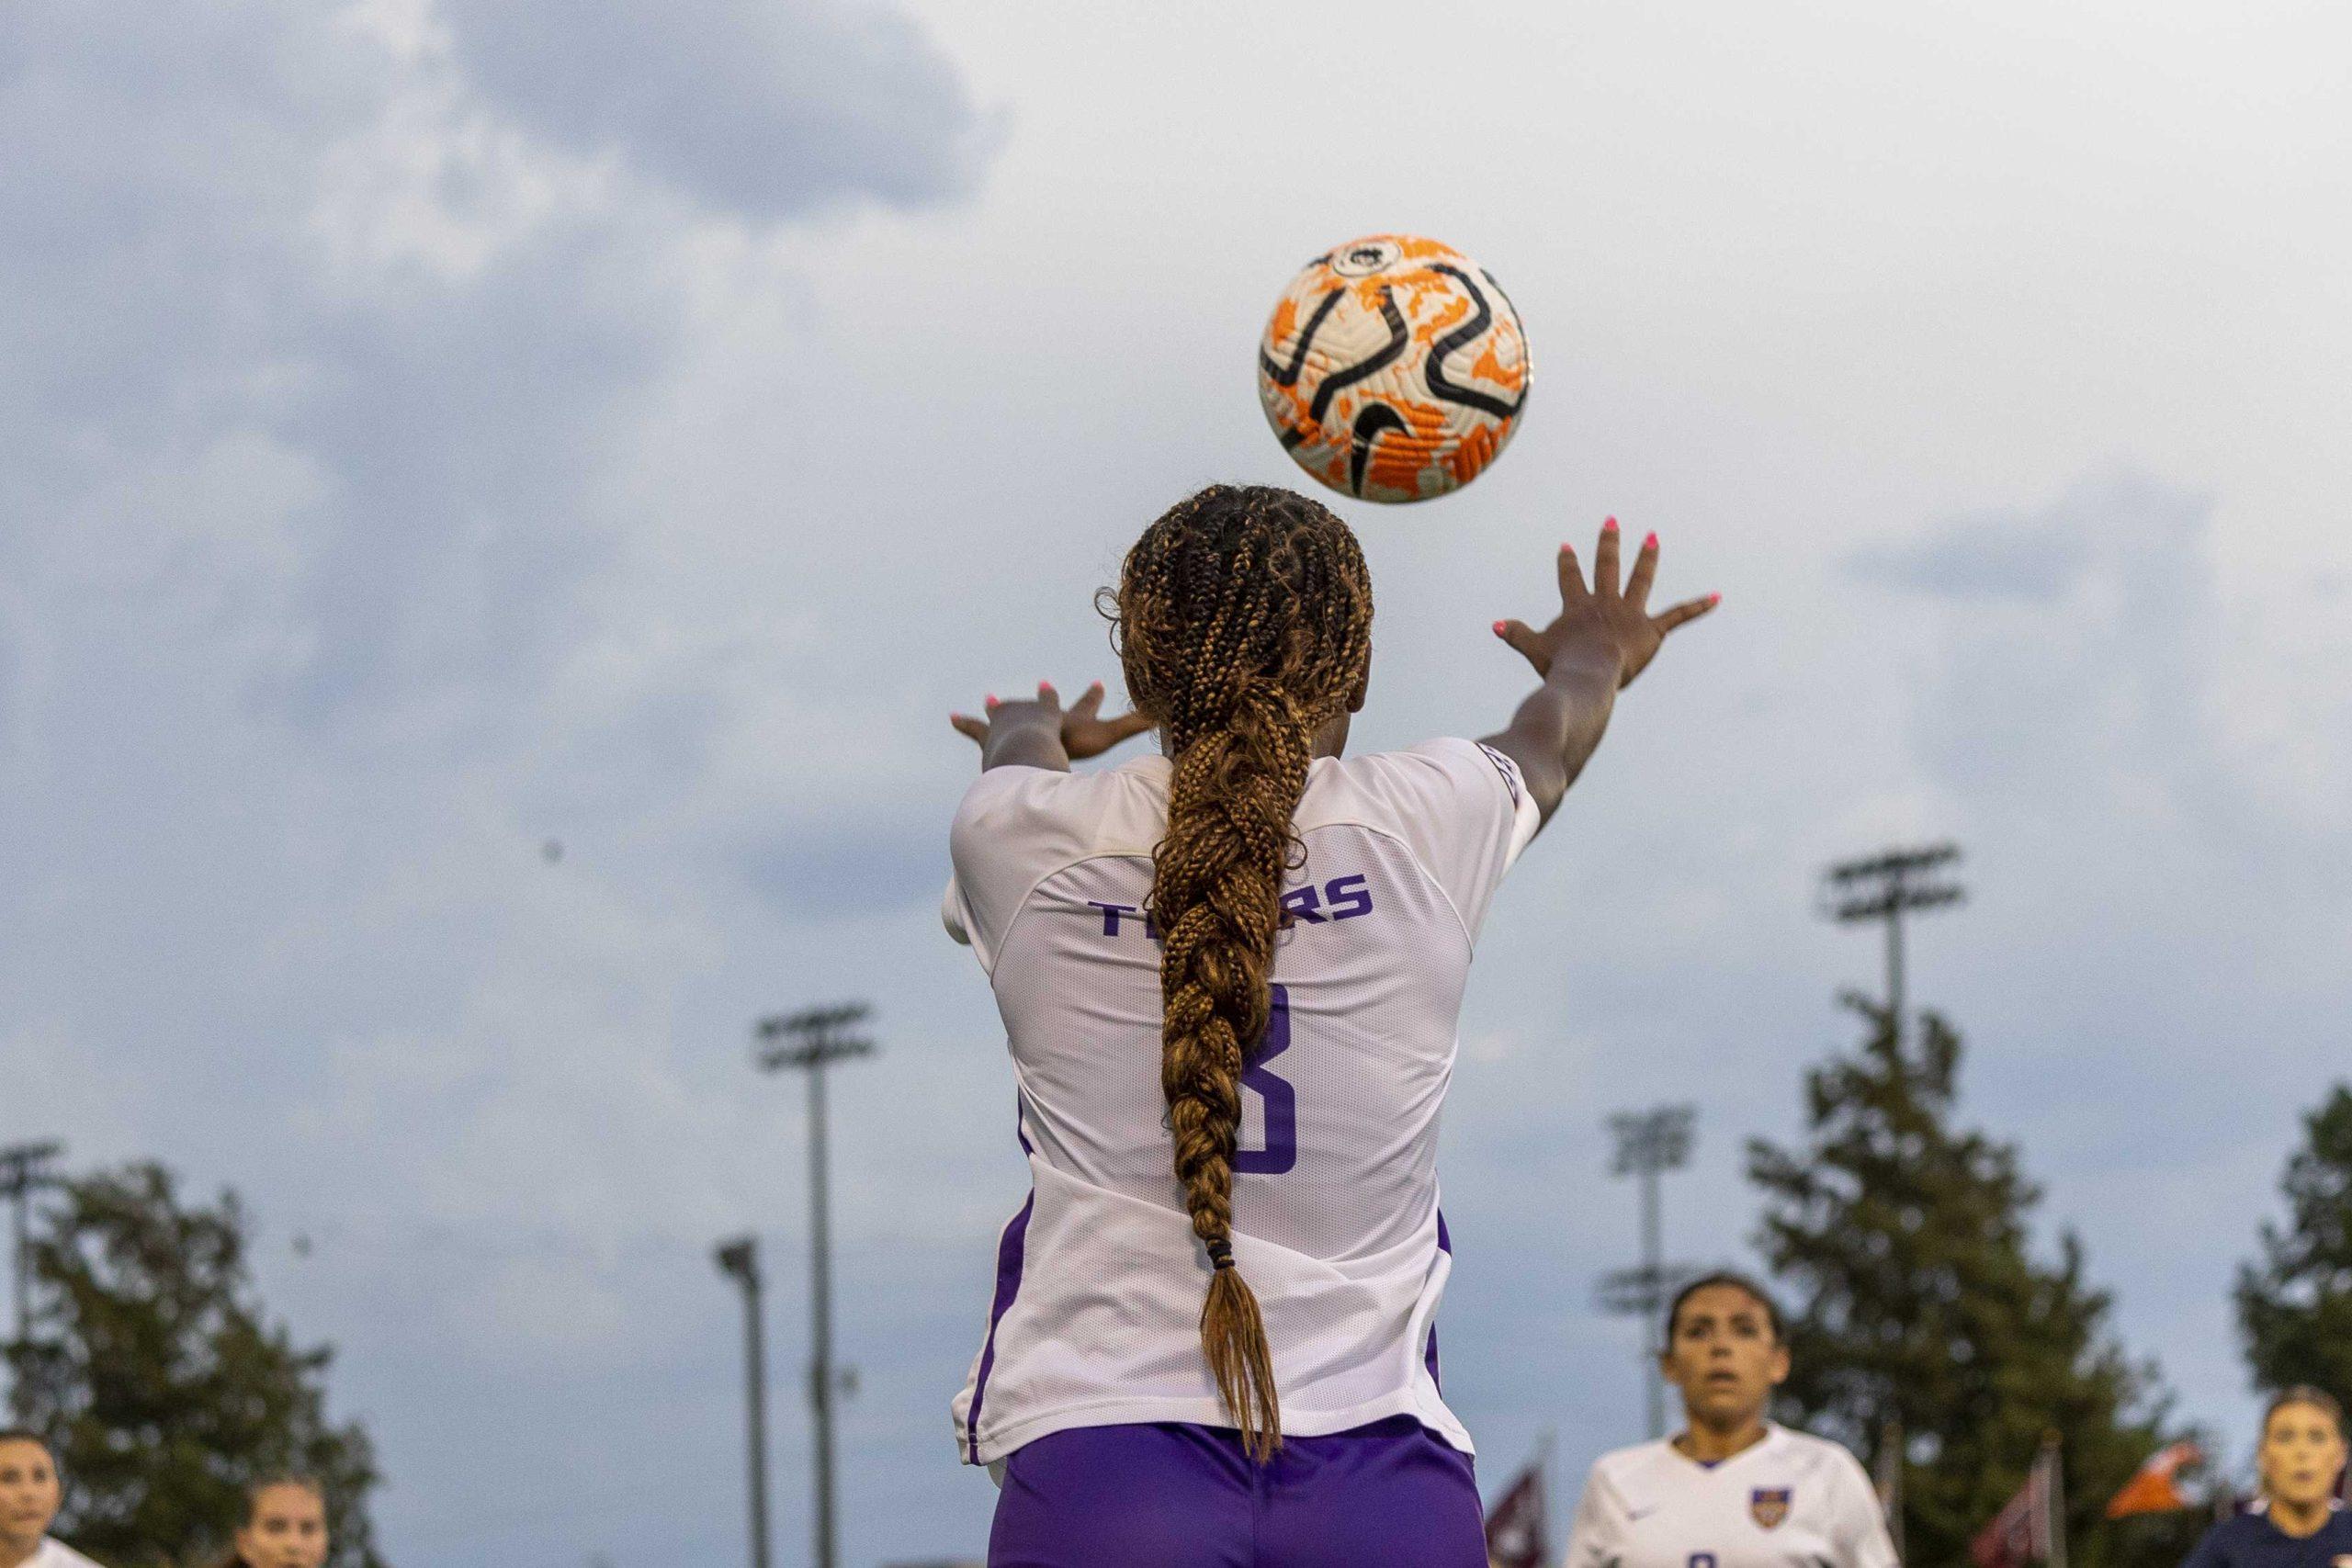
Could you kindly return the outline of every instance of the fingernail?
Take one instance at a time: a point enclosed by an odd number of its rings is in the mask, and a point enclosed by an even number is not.
[[[1613,516],[1610,516],[1604,519],[1603,529],[1604,533],[1613,533],[1618,531],[1619,527],[1618,520]]]
[[[1041,698],[1049,697],[1054,694],[1054,689],[1050,682],[1042,681],[1038,684],[1038,693]]]
[[[1492,624],[1492,631],[1498,637],[1506,636],[1506,621],[1498,620]]]
[[[986,705],[990,708],[999,705],[1000,700],[995,694],[988,694],[985,699]]]
[[[1572,543],[1563,542],[1559,547],[1561,553],[1566,555],[1574,555],[1574,547]]]
[[[1710,592],[1707,603],[1712,606],[1720,604],[1723,596],[1720,592]]]
[[[1091,683],[1089,691],[1100,691],[1104,689],[1104,682],[1099,679]]]
[[[1643,546],[1646,549],[1653,549],[1657,547],[1658,543],[1658,536],[1654,530],[1646,535]]]

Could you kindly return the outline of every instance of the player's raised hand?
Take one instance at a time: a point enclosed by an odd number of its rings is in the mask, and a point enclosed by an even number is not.
[[[1154,721],[1134,711],[1106,718],[1100,714],[1105,693],[1102,682],[1092,682],[1066,711],[1054,686],[1041,682],[1035,700],[1000,701],[990,697],[984,716],[951,714],[953,728],[978,743],[986,753],[991,733],[997,729],[1027,726],[1057,735],[1069,760],[1086,760],[1103,753],[1123,741],[1154,728]]]
[[[1495,622],[1495,633],[1527,660],[1547,680],[1555,663],[1566,660],[1580,666],[1616,664],[1618,687],[1628,686],[1649,663],[1669,633],[1713,609],[1721,601],[1719,593],[1681,602],[1654,615],[1646,608],[1658,558],[1658,536],[1649,533],[1639,550],[1630,577],[1620,582],[1620,532],[1614,517],[1606,520],[1599,539],[1589,587],[1572,545],[1563,543],[1556,557],[1561,613],[1540,630],[1516,619]]]

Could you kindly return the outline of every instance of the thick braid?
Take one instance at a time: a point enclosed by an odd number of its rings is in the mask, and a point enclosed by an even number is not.
[[[1162,1081],[1172,1136],[1174,1171],[1212,1272],[1202,1318],[1203,1345],[1216,1385],[1253,1458],[1267,1458],[1280,1444],[1279,1403],[1261,1314],[1232,1256],[1233,1159],[1241,1119],[1240,1079],[1267,1024],[1282,878],[1297,845],[1293,825],[1317,728],[1344,710],[1369,661],[1370,586],[1360,550],[1342,523],[1318,504],[1279,489],[1212,487],[1179,504],[1150,527],[1128,556],[1116,598],[1115,634],[1135,704],[1160,722],[1173,763],[1167,832],[1156,850],[1150,906],[1162,937]]]

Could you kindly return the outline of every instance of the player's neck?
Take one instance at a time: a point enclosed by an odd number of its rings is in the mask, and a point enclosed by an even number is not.
[[[2271,1523],[2284,1534],[2296,1539],[2307,1538],[2317,1533],[2327,1522],[2331,1509],[2324,1499],[2304,1504],[2279,1498],[2272,1498],[2267,1511]]]
[[[1713,1465],[1727,1460],[1763,1441],[1768,1434],[1767,1424],[1759,1417],[1750,1417],[1730,1427],[1716,1427],[1695,1420],[1685,1431],[1672,1439],[1672,1446],[1686,1458],[1703,1465]]]
[[[0,1568],[23,1568],[41,1548],[42,1539],[36,1536],[28,1542],[20,1545],[11,1540],[0,1539]]]

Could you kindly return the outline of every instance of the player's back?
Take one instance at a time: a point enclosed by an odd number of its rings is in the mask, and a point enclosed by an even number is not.
[[[1477,925],[1505,868],[1533,830],[1534,815],[1510,761],[1469,741],[1445,739],[1407,751],[1314,761],[1293,824],[1304,853],[1285,879],[1269,1026],[1245,1074],[1233,1199],[1235,1251],[1264,1309],[1289,1432],[1302,1436],[1409,1411],[1466,1449],[1469,1441],[1437,1398],[1430,1332],[1447,1264],[1434,1162],[1438,1114],[1454,1058],[1456,1021]],[[1001,1257],[998,1319],[960,1406],[1005,1404],[1007,1351],[1026,1343],[1027,1405],[1050,1423],[1049,1407],[1114,1401],[1125,1420],[1216,1421],[1222,1416],[1199,1351],[1197,1324],[1206,1270],[1173,1168],[1161,1079],[1160,947],[1146,912],[1171,767],[1156,755],[1091,775],[1011,767],[982,775],[956,817],[949,916],[987,965],[1011,1044],[1035,1191],[1012,1256]],[[965,1434],[973,1452],[1018,1445],[974,1416]]]

